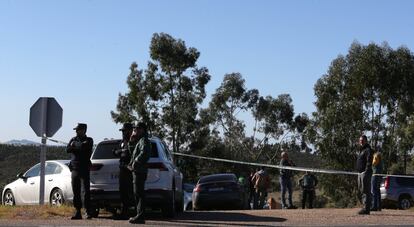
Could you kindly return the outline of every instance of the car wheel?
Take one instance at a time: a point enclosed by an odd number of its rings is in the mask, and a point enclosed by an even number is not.
[[[411,206],[411,201],[409,196],[403,196],[399,198],[398,204],[400,209],[405,210],[409,209]]]
[[[173,184],[172,189],[171,196],[168,201],[166,205],[161,208],[162,214],[164,217],[173,218],[175,215],[175,184]]]
[[[63,193],[59,188],[55,188],[57,189],[52,190],[50,197],[50,205],[55,207],[59,207],[63,205],[65,201],[64,198]]]
[[[4,195],[3,198],[3,205],[8,206],[14,206],[15,204],[15,199],[13,194],[11,190],[7,190]]]

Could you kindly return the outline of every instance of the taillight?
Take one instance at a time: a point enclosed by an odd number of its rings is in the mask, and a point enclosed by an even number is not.
[[[165,165],[164,163],[148,163],[148,168],[151,169],[158,169],[160,171],[168,171],[168,169]]]
[[[100,170],[103,166],[103,164],[99,163],[95,163],[91,165],[90,170],[91,171],[96,171]]]
[[[198,183],[193,190],[193,192],[201,192],[201,187]]]
[[[385,181],[384,185],[385,189],[389,189],[390,183],[390,179],[388,175],[385,180]]]

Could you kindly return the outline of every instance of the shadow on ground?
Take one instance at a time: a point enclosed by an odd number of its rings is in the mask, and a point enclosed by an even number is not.
[[[248,214],[236,212],[228,212],[212,211],[207,212],[186,212],[179,214],[177,214],[175,218],[171,219],[160,219],[160,215],[153,213],[148,213],[147,216],[148,220],[166,221],[168,222],[177,224],[181,223],[190,224],[215,225],[224,224],[240,226],[267,226],[266,223],[272,223],[283,222],[287,219],[283,218],[264,216],[259,216]],[[263,224],[261,225],[257,223]]]

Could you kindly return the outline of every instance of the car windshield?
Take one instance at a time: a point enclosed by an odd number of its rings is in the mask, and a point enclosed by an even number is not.
[[[213,175],[202,177],[199,182],[200,183],[204,183],[220,181],[236,181],[236,179],[235,175],[231,174],[221,174],[219,175]]]
[[[119,157],[116,157],[113,151],[119,148],[120,144],[120,143],[116,142],[118,143],[100,143],[96,148],[93,154],[92,159],[115,159]]]

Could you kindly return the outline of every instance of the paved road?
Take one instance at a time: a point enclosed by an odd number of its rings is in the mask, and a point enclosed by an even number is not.
[[[359,209],[325,209],[303,210],[297,210],[265,210],[243,211],[219,211],[197,212],[187,212],[180,214],[174,219],[163,219],[159,214],[153,213],[148,215],[148,219],[146,223],[149,226],[360,226],[364,225],[375,226],[414,226],[414,211],[388,210],[384,210],[381,212],[374,212],[370,215],[362,216],[356,214]],[[132,226],[126,221],[120,221],[112,220],[105,216],[101,216],[92,220],[84,220],[72,221],[67,218],[40,220],[23,220],[25,219],[14,220],[6,219],[0,220],[0,226],[102,226]]]

